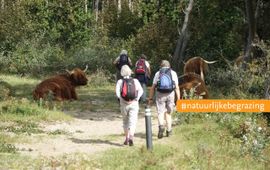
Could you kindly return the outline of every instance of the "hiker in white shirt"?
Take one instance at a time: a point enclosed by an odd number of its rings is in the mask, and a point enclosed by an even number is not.
[[[172,133],[172,114],[174,110],[175,102],[175,93],[178,101],[179,98],[180,100],[180,93],[178,83],[178,77],[175,71],[173,71],[170,67],[170,62],[166,60],[162,60],[160,67],[160,69],[155,75],[153,80],[153,84],[150,90],[149,99],[148,103],[150,104],[153,102],[153,98],[155,90],[156,89],[157,89],[156,98],[156,104],[158,115],[158,120],[159,128],[158,137],[159,139],[163,137],[163,134],[165,130],[164,122],[164,118],[166,122],[166,136],[169,137]],[[168,82],[170,82],[168,86],[163,85],[164,87],[160,87],[163,86],[160,84],[166,84],[166,77]],[[167,76],[163,76],[161,79],[161,75],[165,75]]]
[[[143,90],[138,80],[131,77],[132,72],[128,65],[124,65],[121,69],[121,75],[123,79],[118,80],[116,86],[116,95],[120,101],[120,109],[123,116],[123,127],[125,135],[125,139],[124,144],[125,145],[133,146],[134,133],[135,133],[138,116],[139,108],[139,102],[138,102],[143,93]],[[130,82],[134,83],[134,87],[135,95],[130,99],[128,99],[124,96],[123,98],[124,92],[123,87],[124,83],[127,79]]]

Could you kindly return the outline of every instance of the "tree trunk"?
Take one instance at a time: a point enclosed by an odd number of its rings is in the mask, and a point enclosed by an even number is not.
[[[121,0],[118,0],[118,13],[122,12],[121,11]]]
[[[251,56],[252,48],[255,38],[256,34],[256,24],[255,13],[253,4],[253,0],[245,0],[246,11],[246,15],[248,24],[248,37],[247,44],[245,48],[243,61],[242,66],[245,70],[247,67],[247,63],[251,60]]]
[[[172,64],[173,69],[178,72],[179,70],[180,72],[180,66],[184,58],[184,54],[189,37],[190,37],[188,33],[188,25],[190,13],[192,9],[194,0],[190,0],[187,9],[186,7],[184,23],[181,30],[179,34],[179,38],[178,38],[176,47],[173,55]]]
[[[84,3],[85,9],[85,13],[89,12],[88,11],[88,0],[85,0]]]
[[[133,0],[128,0],[128,3],[130,11],[134,12],[133,11]]]
[[[1,0],[1,9],[4,10],[5,6],[5,0]]]
[[[96,19],[96,23],[98,21],[99,9],[99,0],[96,0],[95,3],[95,9]]]

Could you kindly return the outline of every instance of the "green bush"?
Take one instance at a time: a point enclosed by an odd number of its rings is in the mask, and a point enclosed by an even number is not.
[[[4,100],[13,95],[14,92],[12,86],[8,83],[4,81],[0,80],[0,90],[1,88],[0,95],[0,101]]]
[[[114,76],[107,71],[100,69],[99,69],[94,73],[92,73],[89,77],[89,85],[92,86],[107,86],[111,84],[113,81],[114,83]]]
[[[219,119],[217,121],[220,126],[225,128],[226,129],[235,137],[240,139],[242,143],[241,148],[242,155],[243,154],[249,154],[260,160],[264,160],[266,158],[261,157],[263,149],[265,149],[270,143],[270,139],[269,137],[270,133],[269,128],[265,127],[265,123],[261,124],[260,122],[261,120],[265,121],[261,114],[255,113],[254,114],[250,113],[239,113],[231,114],[233,113],[229,113],[224,115],[220,115]]]

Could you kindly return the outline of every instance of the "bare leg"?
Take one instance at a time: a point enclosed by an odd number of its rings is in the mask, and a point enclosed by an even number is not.
[[[167,131],[171,131],[172,127],[172,117],[170,113],[165,113],[165,117],[167,129]]]

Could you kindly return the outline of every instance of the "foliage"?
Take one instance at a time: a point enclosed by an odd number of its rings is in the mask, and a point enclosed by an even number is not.
[[[111,75],[110,74],[110,73],[105,71],[101,69],[99,69],[94,73],[92,73],[89,77],[89,85],[92,86],[107,86],[111,84],[111,82],[114,82],[115,80],[113,76]]]
[[[12,86],[8,83],[4,81],[0,80],[0,90],[1,88],[0,97],[0,101],[4,100],[11,96],[11,94],[12,96],[14,92]]]
[[[230,60],[236,57],[241,49],[243,42],[243,34],[242,32],[244,13],[243,9],[240,7],[244,6],[243,1],[233,1],[235,0],[223,1],[217,0],[211,1],[198,1],[195,5],[192,15],[190,30],[192,36],[187,48],[194,49],[187,52],[187,56],[194,56],[198,55],[208,59],[218,59],[220,54],[218,53],[221,51],[226,55],[225,57]]]
[[[222,117],[221,115],[219,119],[217,119],[219,125],[224,127],[235,137],[240,139],[241,141],[241,153],[244,154],[249,154],[260,160],[265,160],[266,158],[262,156],[262,152],[268,145],[269,147],[270,137],[269,139],[270,132],[266,122],[261,115],[262,114],[250,114],[246,115],[243,113],[237,114],[226,114]]]
[[[14,145],[5,143],[1,141],[0,144],[0,153],[15,153],[17,149],[16,149]]]
[[[30,115],[28,116],[42,114],[44,110],[40,109],[39,108],[37,105],[33,104],[28,100],[24,98],[20,100],[12,99],[3,103],[1,103],[1,108],[0,113],[5,114],[3,113],[7,114],[24,115]]]
[[[31,74],[39,75],[75,67],[83,67],[88,63],[90,71],[94,71],[101,67],[111,72],[115,71],[111,62],[119,53],[122,48],[127,49],[132,59],[135,60],[137,56],[143,53],[147,55],[155,71],[158,67],[159,61],[163,59],[171,59],[169,56],[173,54],[185,14],[183,11],[188,3],[188,1],[162,1],[158,0],[146,1],[132,1],[132,7],[129,6],[128,1],[122,1],[121,10],[118,9],[117,1],[105,1],[100,4],[98,11],[94,10],[94,1],[82,1],[76,0],[72,1],[58,0],[50,1],[36,0],[16,1],[5,0],[0,13],[0,62],[1,70],[10,73],[18,73],[22,75]],[[185,60],[192,56],[201,56],[208,59],[218,59],[220,58],[230,60],[234,59],[244,47],[246,38],[245,31],[246,24],[244,21],[245,16],[244,1],[240,0],[235,1],[231,0],[227,1],[223,0],[206,1],[200,0],[193,3],[195,4],[191,14],[188,34],[189,40],[185,56]],[[260,5],[260,11],[258,21],[258,33],[261,40],[269,41],[269,36],[267,32],[269,29],[269,24],[267,24],[269,3],[263,0]],[[221,61],[218,67],[223,68],[227,66]],[[86,7],[91,10],[85,10],[85,3],[88,3]]]
[[[268,68],[270,55],[268,48],[265,48],[267,55],[263,58],[255,58],[252,62],[248,64],[248,69],[245,70],[240,67],[228,65],[227,68],[220,68],[216,69],[210,73],[206,78],[206,83],[210,85],[214,92],[215,90],[219,93],[216,97],[222,98],[226,97],[227,98],[237,98],[241,99],[250,98],[255,98],[259,99],[264,97],[265,86],[267,82],[266,81],[269,77],[269,73],[270,73]]]
[[[139,15],[138,16],[138,11],[131,11],[131,10],[128,6],[128,5],[127,1],[124,1],[121,7],[121,11],[117,11],[117,5],[112,3],[109,7],[105,9],[103,19],[104,17],[104,23],[105,28],[108,32],[108,36],[114,39],[114,38],[127,39],[132,35],[136,34],[137,30],[142,26],[142,21]]]
[[[79,47],[89,39],[90,31],[89,27],[91,22],[91,15],[83,12],[85,10],[81,8],[82,2],[78,1],[67,2],[62,0],[56,1],[50,1],[49,5],[47,5],[42,1],[34,1],[30,0],[28,1],[14,1],[15,5],[10,4],[1,12],[0,21],[2,21],[1,28],[4,32],[0,36],[1,43],[0,44],[0,56],[1,60],[0,64],[7,72],[25,74],[38,74],[43,73],[44,70],[56,70],[60,68],[64,69],[70,64],[65,62],[68,57],[66,54],[68,50]]]
[[[164,59],[170,60],[172,55],[175,43],[175,40],[172,39],[177,36],[176,32],[176,28],[174,24],[170,21],[164,17],[163,18],[159,18],[159,19],[152,22],[147,23],[143,28],[139,30],[136,36],[131,39],[131,45],[134,55],[135,53],[138,57],[142,53],[146,55],[151,62],[151,66],[156,70],[157,69],[159,65],[161,60]]]
[[[66,115],[62,112],[56,110],[56,106],[54,105],[53,104],[53,108],[50,103],[45,103],[44,105],[40,106],[36,103],[29,100],[25,98],[19,99],[13,97],[9,99],[2,102],[0,102],[0,120],[3,121],[21,121],[26,122],[31,120],[40,121],[47,121],[64,120],[68,120],[71,118],[67,115]],[[33,125],[29,125],[23,126],[23,129],[34,128],[36,128],[35,127],[34,123]],[[52,107],[54,110],[50,110]]]

